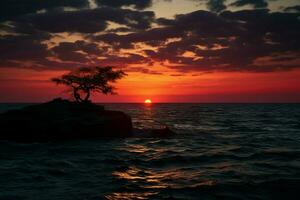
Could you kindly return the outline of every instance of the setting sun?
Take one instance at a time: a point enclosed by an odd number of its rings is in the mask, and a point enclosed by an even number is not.
[[[148,99],[147,99],[143,102],[146,104],[151,104],[152,102],[152,100]]]

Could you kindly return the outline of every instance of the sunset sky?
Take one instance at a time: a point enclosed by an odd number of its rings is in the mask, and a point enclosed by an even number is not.
[[[300,102],[300,0],[0,0],[0,102],[44,102],[60,96],[66,97],[65,88],[56,85],[49,80],[81,66],[112,66],[116,69],[123,69],[129,75],[116,84],[119,95],[113,96],[93,95],[93,102],[143,102],[146,98],[156,102]]]

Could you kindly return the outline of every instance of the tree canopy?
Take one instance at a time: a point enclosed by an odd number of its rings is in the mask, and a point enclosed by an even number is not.
[[[111,67],[82,67],[73,71],[58,78],[51,79],[54,83],[65,85],[69,87],[72,91],[74,99],[78,102],[88,102],[92,92],[96,92],[106,94],[106,95],[111,94],[116,94],[115,87],[110,83],[113,83],[127,75],[126,73],[121,70],[115,70]]]

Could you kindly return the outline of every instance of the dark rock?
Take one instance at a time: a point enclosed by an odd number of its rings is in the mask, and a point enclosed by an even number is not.
[[[31,142],[56,141],[78,139],[100,138],[107,137],[127,137],[132,135],[132,122],[130,117],[124,113],[119,111],[111,111],[105,110],[103,106],[96,105],[91,103],[78,103],[60,99],[56,99],[50,102],[38,105],[29,106],[22,109],[9,111],[0,115],[0,139],[24,142]]]

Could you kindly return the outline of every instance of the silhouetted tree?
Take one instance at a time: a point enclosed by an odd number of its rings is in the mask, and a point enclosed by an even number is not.
[[[89,97],[90,99],[91,92],[97,92],[105,94],[116,94],[114,91],[115,87],[110,84],[116,82],[116,80],[123,78],[127,74],[120,70],[113,70],[112,67],[81,67],[76,70],[57,78],[50,79],[54,82],[58,84],[62,84],[67,86],[71,88],[73,95],[74,99],[78,102],[89,102]]]

